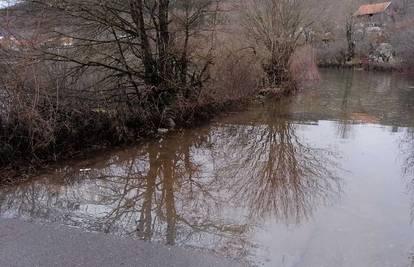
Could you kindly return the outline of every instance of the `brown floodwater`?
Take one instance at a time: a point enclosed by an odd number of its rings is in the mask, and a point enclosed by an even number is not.
[[[58,223],[90,230],[137,238],[170,245],[205,249],[258,266],[411,266],[414,245],[414,81],[401,75],[355,71],[323,70],[321,84],[314,89],[308,89],[291,98],[274,103],[270,101],[251,105],[246,111],[223,115],[208,124],[197,128],[174,131],[162,137],[128,148],[97,153],[92,158],[66,162],[54,166],[28,182],[12,187],[0,189],[0,216]]]

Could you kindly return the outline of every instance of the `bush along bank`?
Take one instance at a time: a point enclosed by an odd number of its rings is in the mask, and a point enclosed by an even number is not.
[[[164,132],[169,128],[192,125],[209,118],[226,108],[246,102],[262,88],[284,88],[275,95],[282,95],[302,85],[301,81],[316,76],[312,49],[308,46],[300,33],[307,24],[305,9],[295,1],[286,1],[270,10],[264,2],[252,6],[250,2],[232,6],[226,1],[197,1],[184,4],[173,1],[161,1],[152,9],[138,1],[131,3],[108,1],[103,6],[100,0],[76,1],[19,1],[9,8],[0,9],[0,13],[17,22],[12,25],[0,17],[0,30],[6,33],[0,47],[0,133],[0,173],[7,173],[2,180],[11,182],[25,170],[30,170],[46,163],[72,157],[88,150],[133,142],[142,137]],[[284,11],[292,12],[285,16],[277,16]],[[276,17],[278,24],[266,18]],[[261,32],[257,32],[257,28],[266,28]],[[287,31],[295,35],[285,35]]]
[[[213,102],[169,109],[168,113],[144,119],[140,116],[111,112],[96,111],[61,114],[54,124],[52,129],[44,124],[36,125],[34,121],[15,120],[7,123],[0,122],[0,185],[11,184],[26,178],[38,170],[50,163],[75,157],[97,150],[117,146],[136,143],[146,137],[155,137],[177,128],[186,128],[205,123],[218,114],[230,110],[239,110],[248,104],[250,97],[235,99],[218,102]],[[48,127],[47,131],[44,127]]]
[[[254,99],[264,100],[269,98],[273,101],[292,94],[295,90],[287,86],[283,87],[261,88],[256,86],[246,94],[241,94],[236,98],[209,99],[199,102],[182,101],[158,113],[154,108],[151,112],[140,109],[122,109],[118,110],[81,108],[62,110],[53,114],[53,119],[49,113],[31,114],[21,113],[12,120],[0,120],[0,185],[13,184],[29,177],[37,171],[51,163],[76,157],[87,155],[92,151],[113,147],[136,143],[146,138],[156,137],[178,128],[187,128],[205,123],[218,114],[229,111],[241,111]]]

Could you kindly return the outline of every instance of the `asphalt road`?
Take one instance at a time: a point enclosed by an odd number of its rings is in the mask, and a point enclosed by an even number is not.
[[[167,266],[175,267],[196,266],[204,267],[211,266],[241,266],[241,264],[203,251],[191,250],[175,247],[169,247],[132,239],[127,239],[100,233],[87,232],[74,228],[52,224],[43,224],[26,222],[14,219],[0,219],[0,267],[8,267],[39,266],[43,267],[56,266],[80,266],[84,267],[91,266],[146,266],[150,267]]]

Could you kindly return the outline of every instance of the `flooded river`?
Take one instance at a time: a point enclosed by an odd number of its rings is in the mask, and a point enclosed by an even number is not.
[[[291,98],[275,103],[270,102],[253,104],[246,111],[223,115],[209,124],[197,128],[172,132],[161,138],[125,149],[99,153],[88,159],[68,162],[52,167],[31,181],[0,191],[0,216],[58,223],[96,231],[131,237],[178,246],[206,249],[257,266],[411,266],[414,246],[414,81],[399,75],[362,72],[323,70],[321,84],[315,89],[309,89]]]

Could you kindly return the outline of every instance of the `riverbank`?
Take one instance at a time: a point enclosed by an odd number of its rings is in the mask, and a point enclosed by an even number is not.
[[[85,157],[97,151],[136,144],[144,140],[154,138],[176,129],[193,127],[207,123],[217,115],[230,111],[241,111],[252,102],[270,99],[277,101],[284,97],[288,97],[296,92],[296,88],[284,87],[269,87],[258,89],[253,93],[237,98],[219,101],[215,100],[207,101],[202,104],[191,104],[187,103],[175,106],[170,109],[167,116],[152,117],[145,121],[139,121],[140,114],[134,115],[125,121],[120,121],[109,112],[100,111],[91,113],[77,115],[72,118],[73,129],[69,129],[70,131],[54,133],[54,140],[47,146],[36,152],[28,150],[24,144],[30,138],[27,126],[19,124],[2,125],[0,119],[0,139],[19,132],[20,137],[12,142],[1,142],[0,147],[0,185],[8,185],[23,181],[49,165],[61,161],[81,157]]]
[[[56,140],[49,146],[36,153],[32,151],[24,151],[25,147],[21,145],[29,134],[22,130],[19,140],[12,143],[3,142],[0,146],[1,158],[0,163],[0,185],[12,184],[26,179],[48,165],[58,161],[66,160],[87,155],[100,150],[135,144],[143,140],[157,137],[177,128],[190,128],[207,122],[215,116],[221,113],[232,110],[240,110],[250,102],[253,97],[239,99],[220,102],[211,102],[200,105],[188,105],[171,109],[169,119],[157,117],[152,118],[146,121],[135,121],[134,118],[124,121],[122,132],[117,129],[119,121],[112,119],[109,113],[97,112],[83,115],[82,119],[87,119],[88,123],[73,129],[72,133],[60,133],[56,134]],[[26,127],[23,125],[2,125],[0,120],[0,136],[7,138],[7,129],[18,131],[20,127]]]
[[[23,181],[35,174],[49,165],[61,161],[76,158],[87,157],[97,151],[133,145],[146,140],[158,137],[176,129],[185,128],[190,128],[207,123],[213,118],[218,115],[230,111],[241,111],[252,102],[257,101],[262,101],[268,98],[272,99],[276,101],[295,93],[288,88],[279,87],[277,88],[266,88],[259,90],[257,94],[238,99],[219,102],[211,102],[201,105],[188,105],[170,110],[173,116],[163,122],[161,118],[155,118],[151,121],[136,123],[131,123],[126,130],[128,134],[124,136],[119,136],[119,132],[114,129],[116,121],[111,121],[109,117],[104,117],[105,113],[90,114],[93,124],[78,130],[77,136],[63,135],[57,138],[57,143],[61,145],[54,145],[43,150],[41,154],[20,153],[13,157],[9,156],[10,161],[6,164],[0,165],[0,185],[9,185]],[[5,148],[0,146],[0,150],[6,158],[8,153]]]
[[[111,266],[165,266],[176,267],[195,266],[206,267],[221,266],[226,267],[244,265],[213,254],[209,252],[173,247],[137,240],[118,237],[101,233],[86,232],[75,228],[47,223],[43,224],[26,222],[15,219],[0,219],[0,263],[2,267],[39,266],[86,266],[90,267]]]
[[[401,67],[390,64],[371,63],[353,62],[348,62],[344,63],[319,63],[318,66],[320,68],[326,68],[347,69],[360,69],[368,71],[375,71],[392,72],[396,71],[398,72],[402,72],[403,70]]]

